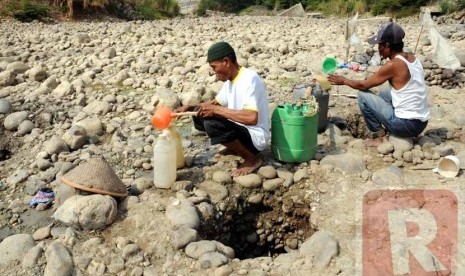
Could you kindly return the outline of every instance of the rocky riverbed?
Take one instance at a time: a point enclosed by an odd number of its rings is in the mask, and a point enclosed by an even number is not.
[[[414,189],[458,187],[465,180],[462,172],[455,178],[445,178],[431,171],[441,157],[455,154],[465,164],[465,112],[461,104],[465,83],[464,67],[454,71],[441,69],[431,61],[432,48],[426,35],[421,35],[417,55],[425,65],[429,87],[431,119],[425,132],[416,140],[392,137],[378,148],[364,148],[365,129],[354,96],[357,92],[345,87],[333,87],[330,92],[329,123],[326,131],[318,135],[318,150],[313,160],[299,164],[282,163],[274,158],[269,147],[262,153],[265,164],[254,174],[232,179],[229,174],[241,161],[235,156],[214,157],[219,148],[210,146],[207,138],[193,129],[190,118],[182,118],[175,123],[182,135],[187,167],[178,170],[176,183],[168,190],[153,188],[152,174],[153,144],[160,132],[151,127],[150,118],[158,105],[176,106],[211,99],[221,86],[206,62],[206,51],[213,42],[225,39],[235,47],[241,65],[255,69],[266,82],[271,108],[292,100],[293,85],[321,73],[321,64],[326,57],[345,58],[344,20],[335,18],[230,17],[190,18],[145,22],[67,22],[52,24],[0,21],[0,200],[0,275],[353,275],[356,268],[359,248],[360,207],[366,191],[390,187]],[[129,196],[123,199],[99,195],[75,195],[72,200],[29,208],[28,204],[40,188],[50,188],[57,193],[63,186],[59,178],[70,170],[97,156],[103,156],[127,188]],[[449,41],[464,65],[465,34],[464,13],[438,19],[438,29]],[[364,79],[380,66],[373,57],[376,49],[364,42],[360,47],[352,48],[351,55],[365,70],[338,69],[337,73]],[[406,47],[414,49],[421,27],[416,17],[399,20],[406,32]],[[362,41],[374,34],[381,20],[360,21],[357,31]]]

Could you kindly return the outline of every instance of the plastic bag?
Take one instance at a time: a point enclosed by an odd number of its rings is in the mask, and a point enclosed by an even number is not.
[[[361,41],[359,37],[358,37],[356,33],[357,31],[357,27],[358,11],[355,16],[350,20],[348,21],[346,33],[346,37],[347,43],[351,46],[357,46],[361,45]]]
[[[456,56],[453,50],[445,38],[441,36],[437,30],[432,26],[429,31],[430,40],[433,48],[433,52],[432,57],[433,62],[439,65],[439,67],[444,68],[455,70],[460,67],[460,60]]]
[[[439,67],[454,70],[458,69],[460,66],[460,60],[456,56],[452,48],[449,44],[447,40],[435,29],[435,25],[431,17],[429,10],[427,10],[422,16],[421,20],[423,27],[429,29],[429,38],[433,49],[432,58],[433,62],[437,64]]]

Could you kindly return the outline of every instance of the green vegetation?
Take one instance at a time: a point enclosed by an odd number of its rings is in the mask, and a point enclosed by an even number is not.
[[[447,13],[451,13],[465,9],[465,0],[455,0],[457,1],[451,0],[441,0],[439,4],[443,12]]]
[[[140,3],[134,3],[135,8],[138,13],[142,19],[146,19],[150,20],[161,19],[166,18],[171,16],[175,16],[179,14],[179,6],[176,0],[145,0],[141,1],[137,1]]]
[[[21,21],[40,20],[48,16],[60,15],[70,18],[78,17],[82,14],[88,14],[97,11],[111,14],[126,19],[141,19],[152,20],[173,17],[179,14],[178,0],[0,0],[0,15],[14,17]],[[204,15],[206,10],[210,10],[247,15],[259,14],[264,15],[276,14],[279,10],[286,9],[300,2],[306,11],[319,11],[324,13],[343,16],[352,15],[356,12],[363,13],[370,13],[374,15],[386,14],[397,17],[407,16],[418,12],[420,6],[431,4],[431,0],[201,0],[197,11],[197,15]],[[440,0],[439,4],[446,14],[465,9],[465,0]]]
[[[21,21],[26,21],[39,20],[52,14],[72,18],[78,17],[82,14],[87,14],[97,12],[110,13],[127,19],[144,19],[149,20],[167,18],[179,15],[179,6],[177,0],[52,0],[0,0],[0,15],[5,16],[14,17]],[[128,18],[124,13],[129,9],[134,13]]]
[[[48,15],[50,9],[45,5],[35,3],[31,3],[31,1],[27,0],[22,0],[20,1],[6,1],[5,5],[3,9],[1,9],[1,14],[5,16],[12,16],[18,20],[24,22],[30,22],[34,20],[40,20]]]
[[[201,0],[197,13],[202,16],[207,9],[228,12],[238,13],[242,10],[254,5],[259,5],[264,6],[270,10],[276,10],[286,9],[298,3],[302,3],[305,9],[310,11],[319,11],[326,14],[349,15],[356,12],[363,13],[369,12],[374,15],[385,14],[395,15],[399,17],[409,15],[419,11],[420,6],[429,4],[431,0],[342,0],[258,0]],[[465,0],[441,0],[448,2],[464,2]]]

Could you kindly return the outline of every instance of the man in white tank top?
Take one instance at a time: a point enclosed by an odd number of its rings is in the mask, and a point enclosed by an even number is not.
[[[258,154],[267,145],[270,135],[268,100],[264,83],[255,71],[240,66],[237,61],[235,51],[227,42],[217,42],[208,49],[207,60],[219,80],[224,82],[215,99],[200,104],[188,105],[178,108],[176,112],[183,112],[193,109],[198,110],[197,116],[193,117],[195,129],[207,132],[212,144],[221,144],[227,148],[222,154],[233,154],[241,156],[245,161],[238,168],[231,173],[233,177],[252,173],[261,166],[262,161]]]
[[[367,40],[371,44],[377,44],[380,55],[385,59],[390,58],[374,75],[364,80],[352,80],[336,75],[329,75],[329,81],[334,85],[345,85],[360,90],[358,94],[358,103],[371,137],[365,144],[369,146],[376,146],[382,143],[386,132],[399,137],[416,137],[426,128],[430,113],[427,98],[427,89],[424,78],[423,68],[419,60],[413,55],[403,51],[405,32],[398,24],[391,22],[382,25],[376,36]],[[368,90],[387,81],[389,82],[389,89],[383,90],[377,95]]]

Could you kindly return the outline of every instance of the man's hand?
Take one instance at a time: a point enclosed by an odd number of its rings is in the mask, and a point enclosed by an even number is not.
[[[190,111],[195,107],[191,105],[185,105],[180,107],[179,107],[174,110],[173,109],[173,113],[178,113]]]
[[[198,115],[201,117],[212,117],[218,114],[217,113],[217,112],[220,107],[220,106],[206,102],[208,103],[202,103],[200,104],[200,108],[198,112]]]
[[[345,81],[346,79],[345,77],[332,74],[330,76],[329,74],[328,80],[332,83],[330,84],[337,85],[345,85]]]

